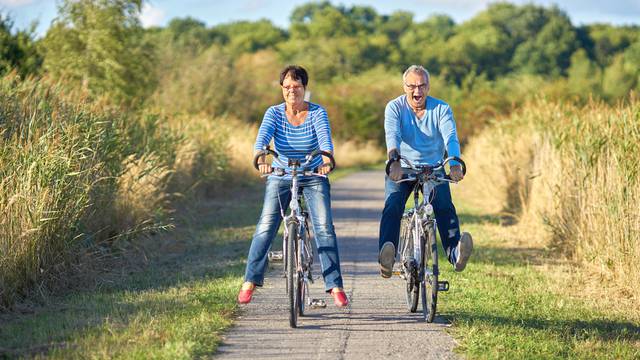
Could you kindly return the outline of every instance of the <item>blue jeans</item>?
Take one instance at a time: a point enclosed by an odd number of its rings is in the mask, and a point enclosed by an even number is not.
[[[387,176],[385,179],[385,204],[382,215],[380,226],[379,251],[385,242],[392,242],[397,249],[399,240],[401,219],[404,211],[407,200],[412,193],[414,182],[407,182],[397,183],[393,181]],[[452,201],[449,185],[447,182],[436,186],[434,191],[435,195],[431,203],[434,209],[438,229],[441,241],[449,261],[454,265],[458,256],[457,251],[457,247],[460,237],[460,231],[458,217]]]
[[[337,241],[332,219],[330,199],[330,185],[328,179],[316,177],[299,181],[307,208],[312,222],[314,235],[320,260],[326,290],[328,291],[335,287],[343,287]],[[281,204],[286,215],[291,195],[291,181],[271,176],[267,179],[263,208],[261,215],[254,234],[249,252],[245,276],[245,281],[251,282],[261,287],[264,280],[264,275],[268,260],[268,251],[282,221],[280,210]]]

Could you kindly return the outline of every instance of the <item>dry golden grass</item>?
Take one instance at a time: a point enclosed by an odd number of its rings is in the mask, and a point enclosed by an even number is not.
[[[162,223],[170,206],[170,199],[167,189],[172,172],[155,154],[146,154],[142,156],[130,155],[124,162],[124,171],[118,178],[118,186],[115,199],[115,220],[118,225],[116,229],[119,234],[134,231]]]
[[[543,101],[527,105],[510,119],[495,123],[474,139],[465,150],[465,160],[471,165],[465,186],[458,191],[475,205],[494,213],[507,214],[514,217],[522,245],[552,249],[555,256],[563,256],[582,264],[583,284],[593,283],[587,278],[600,279],[600,285],[627,299],[640,299],[640,289],[632,285],[640,282],[640,247],[636,246],[640,237],[640,215],[638,208],[640,197],[639,161],[636,156],[640,139],[640,102],[632,100],[630,104],[613,107],[597,103],[591,103],[581,108],[566,104],[556,104]]]

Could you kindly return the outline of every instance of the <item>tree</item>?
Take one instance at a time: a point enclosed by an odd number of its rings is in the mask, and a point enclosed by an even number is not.
[[[454,34],[455,22],[449,16],[443,15],[435,15],[430,17],[423,22],[414,24],[399,38],[399,42],[400,50],[403,56],[399,65],[402,69],[412,64],[421,64],[427,68],[430,72],[438,73],[441,71],[440,54],[444,47],[447,40]]]
[[[237,55],[244,53],[249,53],[268,48],[272,48],[282,41],[286,40],[287,36],[285,31],[277,27],[269,20],[260,20],[255,22],[245,21],[241,21],[215,26],[212,30],[224,35],[228,40],[226,44],[232,54]]]
[[[565,16],[555,16],[550,19],[536,36],[526,41],[517,47],[512,62],[512,67],[525,73],[553,76],[551,77],[564,75],[570,64],[570,56],[578,47],[577,35],[575,30],[571,24],[569,19]]]
[[[14,69],[21,75],[25,76],[36,73],[40,68],[42,61],[42,56],[37,50],[34,39],[35,24],[28,30],[19,30],[15,33],[12,33],[13,22],[11,19],[0,14],[0,75],[4,74]]]
[[[143,0],[64,0],[59,7],[59,14],[42,42],[45,55],[44,68],[53,77],[66,79],[97,97],[105,96],[115,102],[130,104],[141,102],[152,90],[154,82],[152,68],[154,56],[153,48],[142,40],[143,31],[138,18]]]

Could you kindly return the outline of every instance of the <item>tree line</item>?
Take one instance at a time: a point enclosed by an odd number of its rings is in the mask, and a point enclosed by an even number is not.
[[[232,115],[248,121],[259,121],[266,105],[279,100],[273,86],[279,67],[287,63],[300,63],[311,72],[313,97],[335,111],[333,120],[338,136],[381,140],[380,130],[370,128],[379,125],[380,104],[400,93],[398,74],[411,63],[423,64],[435,77],[434,94],[456,105],[458,117],[464,117],[463,133],[471,133],[490,118],[524,101],[534,93],[578,101],[594,97],[614,102],[640,87],[640,27],[597,24],[575,26],[565,12],[555,6],[545,7],[531,4],[519,6],[505,2],[493,3],[469,20],[458,24],[449,15],[434,15],[418,23],[409,10],[380,15],[373,7],[333,5],[327,1],[310,3],[296,7],[291,13],[289,28],[281,29],[268,20],[234,22],[209,27],[195,18],[175,18],[165,27],[142,28],[138,18],[143,0],[81,0],[60,2],[57,17],[42,39],[35,39],[33,29],[13,31],[10,17],[0,17],[0,72],[15,71],[24,76],[45,76],[62,79],[97,96],[131,108],[151,107],[162,111]],[[251,104],[239,104],[245,97]],[[343,89],[337,97],[336,88]]]

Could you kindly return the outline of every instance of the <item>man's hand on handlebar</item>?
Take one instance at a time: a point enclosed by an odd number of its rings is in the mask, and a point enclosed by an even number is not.
[[[402,177],[403,173],[400,161],[394,161],[390,166],[389,172],[389,176],[391,180],[395,181],[399,181]]]
[[[462,170],[462,166],[458,164],[459,165],[452,165],[450,168],[450,175],[451,180],[456,182],[460,181],[464,178],[464,174]]]

